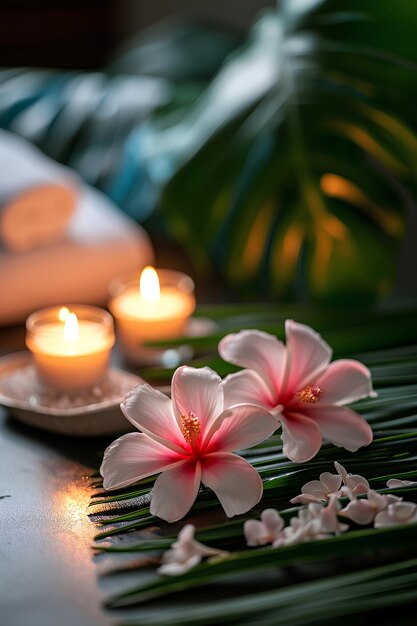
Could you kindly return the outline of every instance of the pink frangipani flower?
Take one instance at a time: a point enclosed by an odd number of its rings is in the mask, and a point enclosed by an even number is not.
[[[248,369],[229,375],[224,382],[225,399],[227,406],[239,402],[251,402],[268,409],[282,426],[283,453],[293,461],[304,462],[314,457],[320,449],[323,439],[352,451],[370,444],[373,437],[371,428],[363,418],[343,405],[374,395],[369,369],[358,361],[347,359],[330,362],[332,350],[320,335],[307,326],[287,319],[285,326],[286,330],[286,346],[274,336],[258,330],[247,330],[225,336],[219,344],[219,352],[224,360]]]
[[[263,489],[259,474],[248,462],[232,452],[253,446],[268,438],[276,428],[276,422],[269,412],[252,404],[237,403],[233,406],[225,406],[222,382],[219,376],[209,368],[193,368],[184,366],[177,369],[172,380],[171,394],[172,400],[147,384],[139,385],[132,390],[121,405],[122,411],[129,421],[142,432],[123,435],[109,446],[105,452],[101,468],[105,489],[116,489],[124,487],[156,473],[162,473],[155,482],[150,510],[152,514],[170,522],[177,521],[187,513],[196,499],[201,481],[215,492],[228,517],[244,513],[253,507],[261,498]]]

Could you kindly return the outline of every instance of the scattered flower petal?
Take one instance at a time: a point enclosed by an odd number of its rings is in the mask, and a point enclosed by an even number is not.
[[[107,448],[100,469],[106,490],[124,487],[153,474],[161,473],[155,483],[151,506],[151,513],[169,522],[177,521],[187,513],[196,499],[201,481],[214,490],[228,516],[244,513],[254,506],[262,497],[262,483],[258,473],[247,461],[234,454],[235,450],[256,445],[273,434],[278,424],[271,413],[258,405],[241,404],[225,407],[222,382],[216,373],[207,367],[198,369],[184,366],[176,370],[172,384],[172,401],[148,385],[139,385],[132,390],[121,405],[124,415],[143,433],[130,433],[119,438]]]
[[[243,401],[257,404],[269,410],[282,426],[283,451],[292,461],[305,462],[316,455],[324,439],[352,451],[370,444],[373,436],[371,428],[361,416],[342,405],[370,396],[374,397],[370,372],[362,363],[348,359],[330,362],[332,351],[325,341],[313,329],[288,319],[285,326],[287,341],[286,347],[274,336],[255,330],[247,330],[225,336],[218,345],[222,359],[248,369],[228,376],[223,383],[228,404],[236,404]]]
[[[337,472],[341,476],[343,483],[347,488],[351,490],[354,495],[364,494],[368,492],[370,488],[368,481],[364,477],[360,475],[352,474],[348,473],[346,469],[342,465],[336,461],[334,464]]]
[[[244,525],[244,532],[248,547],[249,546],[261,546],[275,542],[282,537],[282,531],[284,527],[284,521],[278,512],[273,509],[265,509],[261,515],[261,520],[247,520]]]
[[[395,479],[390,479],[386,482],[388,488],[400,488],[398,487],[417,485],[416,481],[405,480],[397,479],[393,478]]]
[[[302,493],[289,501],[294,504],[308,504],[311,502],[326,502],[332,494],[338,494],[343,480],[339,474],[335,475],[328,472],[320,474],[319,480],[308,481],[302,488]]]
[[[159,574],[170,575],[180,575],[198,565],[204,557],[214,557],[212,556],[226,557],[229,553],[221,550],[209,547],[195,540],[195,527],[191,524],[186,524],[179,533],[177,541],[173,543],[170,549],[163,554],[161,567],[157,570]]]
[[[340,511],[340,515],[344,516],[359,525],[367,525],[373,522],[377,514],[385,509],[391,504],[400,502],[403,499],[393,495],[386,495],[380,494],[375,491],[370,489],[367,494],[367,498],[358,499],[348,488],[345,488],[345,493],[351,500],[347,506]]]
[[[330,496],[334,495],[338,496],[342,495],[341,488],[342,484],[350,490],[355,495],[368,493],[369,489],[369,483],[364,477],[348,473],[344,467],[336,461],[335,466],[337,474],[332,474],[328,472],[321,473],[318,480],[310,481],[303,486],[301,490],[301,494],[291,499],[291,503],[296,504],[308,504],[312,502],[327,502]]]
[[[320,513],[321,525],[321,531],[325,533],[331,533],[338,535],[348,530],[349,526],[340,522],[337,516],[340,511],[341,507],[338,497],[334,494],[331,494],[327,506],[321,509]]]
[[[290,523],[287,527],[283,529],[278,537],[273,543],[273,547],[279,547],[293,545],[304,542],[328,538],[346,531],[349,526],[340,522],[338,516],[340,509],[340,504],[336,495],[332,494],[326,507],[321,503],[313,502],[298,512],[298,515],[291,518]]]
[[[320,513],[323,508],[322,504],[312,503],[307,508],[301,509],[296,517],[291,518],[289,526],[284,529],[283,536],[273,543],[273,547],[281,547],[314,540],[327,538],[331,537],[331,534],[323,532]]]
[[[417,522],[417,504],[412,502],[404,501],[389,504],[387,508],[376,515],[375,520],[375,528],[380,528]]]

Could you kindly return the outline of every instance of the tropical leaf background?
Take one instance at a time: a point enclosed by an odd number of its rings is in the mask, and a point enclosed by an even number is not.
[[[326,445],[313,460],[305,464],[294,464],[282,455],[279,435],[244,453],[261,474],[264,484],[264,495],[260,504],[246,515],[227,520],[213,494],[204,487],[187,518],[176,524],[166,524],[149,514],[149,505],[153,479],[147,479],[128,489],[109,493],[104,492],[99,478],[94,479],[95,490],[91,502],[91,518],[98,526],[95,548],[99,554],[97,562],[105,573],[101,579],[107,598],[107,607],[112,610],[120,623],[133,625],[238,624],[258,625],[349,624],[353,618],[361,625],[377,619],[383,624],[413,624],[409,611],[417,602],[417,524],[379,530],[355,527],[340,537],[283,548],[246,549],[242,533],[244,519],[256,518],[265,507],[276,507],[287,519],[298,511],[289,501],[307,481],[317,478],[322,471],[332,471],[335,460],[368,478],[372,487],[384,493],[388,478],[417,479],[416,459],[417,443],[417,343],[416,308],[347,313],[261,305],[200,308],[197,313],[217,320],[218,331],[208,336],[194,338],[193,345],[197,357],[189,363],[196,365],[210,364],[223,374],[231,369],[216,354],[218,338],[227,332],[247,327],[264,328],[282,338],[284,319],[289,316],[315,326],[335,349],[335,355],[359,358],[371,368],[378,397],[356,403],[355,408],[369,421],[374,431],[374,443],[354,454]],[[179,577],[161,577],[154,573],[161,553],[169,547],[180,528],[189,521],[198,527],[197,538],[210,545],[232,551],[231,558],[202,564]],[[142,372],[149,379],[162,384],[169,382],[171,371],[161,369]],[[388,491],[416,502],[417,488],[412,486]]]
[[[416,182],[415,159],[417,149],[414,112],[397,97],[401,88],[412,91],[414,66],[388,51],[374,31],[385,32],[384,3],[338,2],[315,0],[282,0],[277,9],[264,13],[254,26],[245,45],[230,56],[190,111],[169,125],[166,121],[143,128],[142,148],[150,178],[157,180],[165,170],[171,174],[162,190],[160,203],[171,228],[200,269],[214,267],[229,283],[249,294],[256,293],[282,300],[308,296],[315,300],[365,300],[385,294],[392,283],[399,246],[404,235],[406,207]]]
[[[216,29],[171,24],[145,32],[100,72],[89,73],[17,69],[0,71],[0,126],[26,136],[54,158],[69,164],[89,182],[101,188],[120,206],[160,236],[162,224],[167,236],[176,237],[200,276],[215,276],[238,294],[272,300],[369,301],[386,293],[393,284],[399,252],[415,197],[417,152],[415,105],[417,60],[413,28],[417,15],[415,3],[404,0],[374,0],[282,0],[258,18],[246,39]]]

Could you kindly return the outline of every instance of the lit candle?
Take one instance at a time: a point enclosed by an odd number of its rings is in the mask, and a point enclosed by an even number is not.
[[[104,310],[95,307],[78,305],[71,307],[50,307],[32,314],[26,321],[26,345],[32,354],[38,377],[43,384],[64,391],[71,391],[83,389],[93,386],[105,377],[108,367],[110,351],[114,343],[114,331],[112,316]]]
[[[148,265],[143,271],[140,277],[140,281],[118,284],[113,288],[114,297],[109,304],[109,308],[115,318],[118,340],[125,356],[130,362],[137,363],[146,362],[150,352],[144,349],[143,343],[147,341],[167,340],[183,335],[186,324],[189,317],[195,309],[194,284],[190,277],[180,272],[168,270],[156,270]]]

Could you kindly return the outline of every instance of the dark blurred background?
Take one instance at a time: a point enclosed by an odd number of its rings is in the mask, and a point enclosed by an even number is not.
[[[88,0],[82,1],[1,0],[0,11],[0,95],[0,126],[36,144],[46,155],[75,169],[87,183],[101,190],[126,213],[150,232],[161,263],[188,269],[197,280],[203,280],[235,298],[324,302],[328,304],[369,303],[391,294],[415,294],[417,287],[416,239],[417,123],[414,104],[417,93],[415,32],[417,6],[414,0],[282,0],[277,3],[258,0],[137,2],[133,0]]]
[[[241,34],[245,33],[260,8],[267,6],[273,6],[275,2],[263,0],[230,1],[214,0],[209,2],[187,0],[147,2],[139,0],[64,0],[57,2],[53,0],[0,0],[0,58],[2,66],[28,66],[89,69],[96,69],[104,65],[112,56],[115,47],[145,28],[167,18],[180,16],[185,18],[219,25]]]

